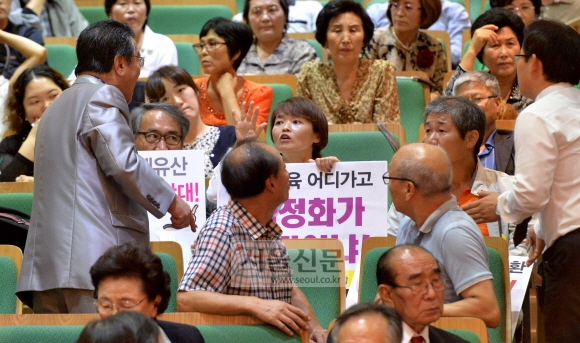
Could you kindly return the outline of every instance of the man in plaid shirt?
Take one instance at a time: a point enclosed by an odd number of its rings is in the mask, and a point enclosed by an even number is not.
[[[274,212],[278,206],[289,198],[289,175],[278,151],[264,143],[250,142],[238,146],[222,159],[221,180],[232,199],[228,204],[221,207],[208,219],[192,248],[192,257],[181,283],[177,298],[179,311],[208,313],[222,315],[250,315],[277,327],[290,336],[309,329],[311,342],[326,342],[326,334],[320,325],[306,297],[292,281],[292,274],[286,249],[280,238],[282,230],[272,219]]]

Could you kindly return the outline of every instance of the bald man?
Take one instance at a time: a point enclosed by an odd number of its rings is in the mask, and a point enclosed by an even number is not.
[[[422,143],[405,145],[395,154],[389,168],[389,188],[393,203],[397,210],[406,216],[400,222],[396,245],[413,244],[420,245],[432,254],[441,263],[441,277],[445,283],[443,316],[455,317],[460,316],[481,318],[492,329],[500,324],[500,313],[492,282],[492,275],[489,269],[486,245],[479,229],[473,220],[458,206],[456,197],[451,194],[452,170],[451,163],[445,151],[436,146]]]
[[[402,336],[401,320],[400,316],[393,308],[383,305],[379,305],[368,303],[363,303],[352,306],[344,312],[337,318],[334,326],[329,334],[328,343],[400,343]]]

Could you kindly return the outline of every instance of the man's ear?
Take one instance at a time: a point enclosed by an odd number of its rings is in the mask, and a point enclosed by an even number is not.
[[[466,142],[466,147],[470,149],[473,149],[477,143],[477,142],[479,138],[479,132],[476,130],[471,130],[466,133],[464,141]]]
[[[266,179],[265,184],[265,190],[269,190],[273,192],[275,191],[276,185],[275,187],[274,176],[272,175]]]
[[[122,76],[126,73],[129,66],[127,61],[123,56],[117,55],[114,59],[113,65],[113,69],[117,75]]]
[[[405,200],[408,201],[413,197],[416,192],[416,188],[414,184],[412,182],[408,182],[406,183],[405,194]]]
[[[392,286],[382,284],[378,286],[378,294],[382,301],[387,305],[391,307],[394,307],[394,303],[392,297],[392,293],[394,289]]]
[[[527,61],[531,64],[531,68],[530,71],[534,79],[543,77],[544,72],[543,71],[543,64],[541,60],[534,54],[533,54],[529,57],[529,61]]]

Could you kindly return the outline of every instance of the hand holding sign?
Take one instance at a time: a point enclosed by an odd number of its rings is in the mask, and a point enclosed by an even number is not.
[[[190,226],[192,231],[195,232],[196,230],[195,218],[188,204],[182,199],[177,195],[176,195],[168,210],[171,215],[172,228],[173,227],[177,229],[187,227],[185,226]]]

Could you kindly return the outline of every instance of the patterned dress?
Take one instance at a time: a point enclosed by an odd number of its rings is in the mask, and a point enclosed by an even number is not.
[[[312,46],[308,42],[301,40],[297,40],[289,38],[283,38],[280,44],[271,54],[266,61],[262,61],[258,54],[257,45],[254,43],[243,60],[237,71],[237,75],[252,74],[293,74],[297,75],[300,71],[301,66],[306,62],[311,61],[317,61],[318,59],[316,52]]]
[[[382,59],[390,61],[396,71],[424,71],[429,77],[430,81],[437,85],[438,89],[431,89],[431,91],[442,91],[444,77],[448,70],[446,58],[441,43],[435,38],[422,31],[419,31],[417,40],[406,47],[399,41],[394,32],[393,26],[380,28],[375,30],[373,37],[366,49],[364,53],[366,58],[371,59]]]
[[[352,87],[350,100],[346,100],[341,97],[334,70],[334,65],[320,62],[308,62],[303,65],[298,79],[297,90],[298,95],[311,99],[323,110],[330,124],[367,123],[381,122],[386,123],[400,123],[400,117],[399,102],[393,66],[388,61],[378,60],[372,61],[361,58],[355,81]]]
[[[193,142],[185,144],[183,148],[185,150],[200,150],[204,151],[204,169],[206,178],[211,178],[214,172],[214,168],[226,153],[228,148],[232,146],[235,141],[235,128],[232,126],[222,126],[218,127],[214,126],[210,126],[209,130],[201,136],[196,138]]]

